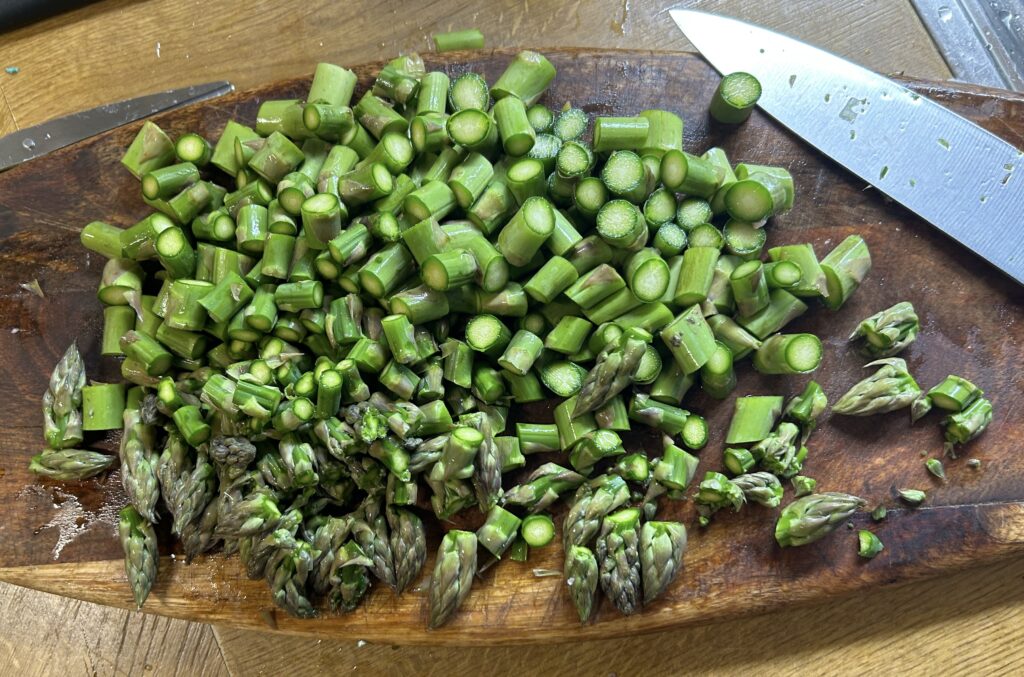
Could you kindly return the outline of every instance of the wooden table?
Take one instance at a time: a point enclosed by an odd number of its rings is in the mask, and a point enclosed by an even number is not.
[[[318,640],[215,627],[107,608],[0,584],[0,664],[14,667],[18,674],[267,674],[322,671],[409,674],[484,672],[491,674],[680,674],[684,672],[857,673],[897,669],[906,675],[933,671],[1012,672],[1023,663],[1024,561],[1014,561],[954,576],[858,596],[824,607],[803,608],[657,635],[595,643],[517,648],[425,649]],[[411,4],[393,0],[289,3],[168,0],[105,0],[73,13],[0,36],[0,67],[18,66],[17,75],[0,74],[0,135],[70,112],[164,88],[225,78],[242,87],[309,72],[317,60],[354,63],[427,47],[432,32],[477,25],[492,45],[690,48],[666,16],[669,8],[692,6],[750,19],[818,44],[880,71],[943,79],[951,75],[908,2],[893,0],[715,0],[701,1],[580,0],[561,2],[493,0],[487,3],[453,0]]]

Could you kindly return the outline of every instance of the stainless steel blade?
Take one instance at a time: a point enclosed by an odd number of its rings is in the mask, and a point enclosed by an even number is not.
[[[18,131],[0,139],[0,171],[108,130],[150,115],[180,106],[219,96],[233,91],[233,85],[226,81],[218,81],[160,92],[98,107],[52,120],[30,128]]]
[[[888,79],[834,55],[791,38],[730,18],[688,10],[670,11],[673,20],[708,61],[720,72],[748,71],[760,80],[764,91],[758,105],[778,121],[861,178],[991,262],[1019,282],[1024,283],[1024,167],[1024,152],[945,108]]]

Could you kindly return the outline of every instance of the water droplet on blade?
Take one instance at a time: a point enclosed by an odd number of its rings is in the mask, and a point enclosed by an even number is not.
[[[941,21],[945,22],[949,22],[952,18],[953,14],[951,9],[947,6],[943,6],[938,8],[938,16]]]
[[[840,118],[848,122],[853,123],[858,116],[866,112],[867,99],[858,99],[852,96],[848,101],[844,108],[839,114]]]
[[[22,145],[26,150],[32,150],[36,147],[36,143],[32,138],[27,138],[23,140]]]

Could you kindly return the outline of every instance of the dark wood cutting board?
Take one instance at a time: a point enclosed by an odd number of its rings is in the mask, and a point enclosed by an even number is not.
[[[901,300],[912,300],[922,319],[922,335],[903,355],[924,387],[957,372],[984,387],[997,412],[989,431],[947,465],[948,483],[938,483],[925,471],[922,454],[941,455],[942,437],[936,414],[911,428],[906,411],[863,419],[829,418],[812,437],[805,473],[817,478],[819,490],[847,491],[890,507],[890,518],[874,528],[887,549],[871,562],[858,559],[855,532],[842,529],[817,545],[783,550],[773,542],[774,511],[751,505],[738,514],[720,513],[707,530],[692,526],[682,574],[665,597],[628,619],[603,602],[593,624],[580,628],[560,577],[535,577],[533,569],[561,569],[559,546],[533,552],[528,565],[505,561],[482,574],[457,618],[442,630],[426,632],[426,593],[423,581],[401,598],[379,588],[356,613],[302,622],[272,611],[263,581],[247,581],[237,560],[215,555],[187,565],[168,547],[145,611],[185,618],[260,628],[273,617],[279,630],[401,643],[495,644],[622,635],[830,598],[870,587],[936,575],[1024,551],[1024,373],[1019,363],[1024,342],[1024,294],[985,263],[865,185],[760,113],[738,129],[722,130],[710,124],[704,111],[719,78],[700,58],[686,54],[566,49],[546,52],[560,72],[545,101],[554,108],[568,100],[593,115],[627,115],[652,107],[678,111],[686,120],[685,145],[692,152],[723,145],[732,160],[783,165],[793,172],[797,191],[796,209],[768,225],[770,245],[810,241],[821,256],[850,233],[862,233],[871,247],[875,267],[864,285],[840,312],[814,309],[787,329],[819,333],[827,353],[816,377],[833,400],[864,375],[862,358],[844,344],[859,319]],[[132,606],[114,528],[116,512],[124,502],[117,473],[76,485],[36,480],[27,471],[28,460],[41,446],[40,399],[51,369],[68,344],[77,339],[92,379],[116,378],[116,364],[99,356],[101,307],[94,294],[103,261],[78,245],[79,227],[98,217],[124,226],[146,214],[136,181],[117,163],[138,122],[0,174],[0,441],[0,580],[110,605]],[[910,82],[911,87],[983,125],[1019,147],[1024,146],[1024,97],[954,84]],[[214,138],[229,117],[252,123],[260,100],[303,96],[309,81],[290,80],[168,113],[154,119],[173,134],[194,130]],[[713,432],[698,472],[719,468],[724,429],[732,410],[732,398],[719,404],[696,393],[686,405],[708,417]],[[493,81],[514,52],[497,50],[428,57],[429,65],[455,74],[472,68]],[[745,362],[736,394],[798,393],[807,379],[757,376]],[[900,486],[927,489],[928,501],[916,511],[900,507],[894,493]],[[691,503],[665,505],[660,514],[694,523]],[[37,279],[46,295],[41,299],[19,285]],[[380,64],[356,68],[365,87]],[[851,521],[854,529],[872,525],[863,512]],[[968,456],[982,460],[980,470],[966,467]]]

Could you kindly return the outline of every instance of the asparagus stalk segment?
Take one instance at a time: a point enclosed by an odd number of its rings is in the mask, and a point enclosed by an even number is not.
[[[945,452],[952,457],[956,458],[956,445],[963,445],[982,434],[990,423],[993,416],[993,406],[988,399],[980,397],[975,400],[962,411],[952,414],[944,420],[945,430]]]
[[[716,348],[716,343],[713,332],[701,313],[699,306],[693,305],[678,316],[660,332],[660,336],[682,370],[687,374],[696,372],[710,359]]]
[[[747,73],[741,72],[735,72],[727,75],[722,78],[710,104],[709,111],[712,117],[719,122],[726,124],[737,124],[743,122],[749,117],[761,94],[761,85],[755,77]]]

